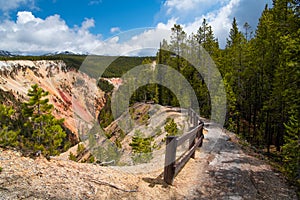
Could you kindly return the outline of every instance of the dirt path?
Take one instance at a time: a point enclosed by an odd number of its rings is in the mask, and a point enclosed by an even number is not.
[[[0,200],[13,199],[145,199],[245,199],[276,199],[280,200],[289,199],[297,199],[295,191],[287,185],[282,175],[273,171],[270,166],[263,161],[244,153],[239,146],[235,142],[234,134],[225,134],[219,127],[209,126],[203,146],[196,154],[196,159],[191,159],[175,179],[173,186],[169,186],[164,183],[162,179],[162,170],[152,171],[147,173],[147,166],[144,166],[145,173],[138,173],[134,174],[108,167],[102,167],[90,164],[81,164],[70,161],[51,160],[50,162],[42,158],[34,160],[22,157],[19,153],[12,151],[5,151],[0,149],[0,166],[4,169],[0,173]]]
[[[243,152],[239,145],[231,141],[236,140],[235,135],[230,133],[224,133],[219,127],[210,127],[202,149],[195,161],[196,162],[195,167],[203,168],[197,172],[198,177],[196,185],[192,195],[187,198],[192,199],[268,199],[272,200],[276,199],[280,200],[289,199],[297,199],[295,191],[288,186],[282,175],[273,171],[270,165],[260,159],[250,156]]]

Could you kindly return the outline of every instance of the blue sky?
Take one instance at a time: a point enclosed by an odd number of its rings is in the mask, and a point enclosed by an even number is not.
[[[267,3],[271,5],[272,0],[166,0],[162,1],[158,0],[84,0],[77,1],[65,0],[0,0],[0,49],[16,52],[22,52],[35,54],[67,50],[79,53],[92,52],[97,47],[97,54],[124,54],[135,49],[158,46],[160,40],[164,37],[168,37],[168,34],[159,30],[169,30],[176,23],[182,24],[184,30],[188,33],[196,32],[205,17],[211,26],[212,25],[215,35],[219,40],[221,47],[224,47],[226,41],[233,17],[236,17],[241,29],[243,24],[247,21],[252,26],[254,31],[261,13]],[[142,29],[146,27],[153,27],[152,30]],[[136,31],[130,31],[138,28],[143,28]]]
[[[56,14],[59,14],[62,19],[64,19],[69,27],[73,27],[75,25],[80,25],[86,18],[95,20],[95,27],[90,29],[93,34],[102,34],[106,38],[112,35],[110,32],[111,28],[118,27],[124,30],[148,26],[154,26],[153,17],[160,9],[160,1],[156,1],[148,0],[144,1],[140,0],[132,0],[128,1],[120,0],[82,0],[78,1],[70,0],[49,0],[45,1],[39,0],[35,4],[38,8],[32,10],[33,15],[43,18]],[[15,10],[12,16],[16,19],[17,12]],[[26,7],[22,6],[18,10],[22,9],[26,10]]]

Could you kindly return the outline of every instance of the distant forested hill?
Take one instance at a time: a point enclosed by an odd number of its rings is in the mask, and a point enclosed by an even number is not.
[[[134,67],[142,64],[143,60],[147,59],[154,60],[157,58],[155,57],[141,57],[111,56],[91,56],[97,63],[93,63],[93,67],[88,68],[84,67],[82,70],[93,76],[98,74],[97,67],[105,67],[106,69],[102,76],[106,78],[117,77],[121,77],[125,73]],[[79,70],[82,64],[88,56],[84,55],[52,55],[48,56],[0,56],[0,60],[4,61],[7,60],[29,60],[33,61],[42,60],[62,60],[67,64],[67,68],[71,68]],[[109,63],[109,65],[105,66],[106,63]],[[89,57],[86,61],[90,61]],[[111,64],[110,61],[114,61]],[[93,78],[98,78],[97,76]]]

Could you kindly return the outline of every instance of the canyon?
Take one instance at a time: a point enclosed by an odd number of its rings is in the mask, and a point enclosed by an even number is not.
[[[21,103],[27,100],[27,93],[32,84],[37,84],[44,90],[49,92],[49,102],[54,105],[53,115],[58,118],[65,118],[64,124],[74,135],[75,140],[79,141],[78,130],[80,123],[91,125],[96,119],[99,113],[99,111],[105,104],[104,92],[97,87],[97,80],[86,75],[78,70],[67,67],[66,63],[60,60],[41,60],[37,61],[23,60],[12,60],[8,61],[0,61],[0,89],[4,91],[12,93]],[[118,82],[113,79],[112,83]]]

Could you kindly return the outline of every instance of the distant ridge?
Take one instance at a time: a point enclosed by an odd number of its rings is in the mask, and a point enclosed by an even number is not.
[[[0,56],[5,57],[22,56],[48,56],[65,55],[80,55],[85,56],[90,54],[88,53],[75,53],[71,51],[58,51],[51,53],[41,54],[37,54],[33,53],[33,54],[22,52],[15,52],[13,53],[5,50],[1,50],[0,48]]]
[[[57,51],[53,53],[48,53],[43,55],[46,56],[62,55],[88,55],[88,53],[83,54],[75,53],[71,51]]]
[[[14,56],[11,52],[3,50],[0,50],[0,56],[6,56],[10,57]]]

